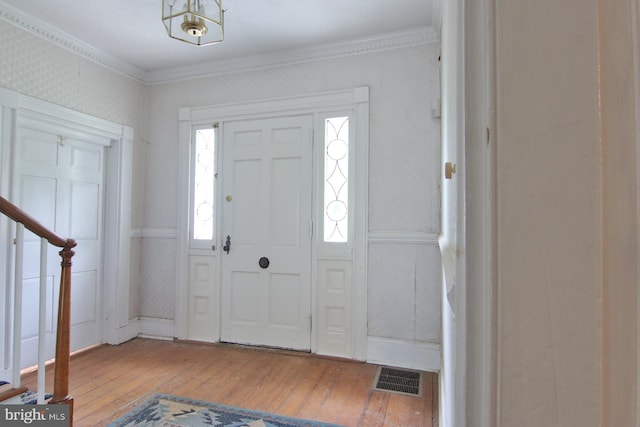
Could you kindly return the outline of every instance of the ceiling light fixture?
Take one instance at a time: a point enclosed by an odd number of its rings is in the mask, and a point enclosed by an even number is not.
[[[224,11],[222,8],[222,0],[163,0],[163,10],[162,19],[167,32],[170,37],[188,43],[200,46],[213,44],[221,42],[224,38]]]

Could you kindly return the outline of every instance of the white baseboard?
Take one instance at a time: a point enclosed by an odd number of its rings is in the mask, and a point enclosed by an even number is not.
[[[368,337],[367,344],[367,362],[369,363],[411,369],[432,372],[439,372],[441,359],[440,348],[440,344],[416,342],[375,337]]]
[[[158,339],[165,339],[172,340],[175,336],[175,321],[171,319],[147,318],[138,318],[137,322],[139,326],[139,336],[140,336]]]
[[[118,345],[134,338],[140,334],[140,325],[138,319],[131,319],[127,325],[116,329],[110,330],[105,333],[105,343],[112,345]]]

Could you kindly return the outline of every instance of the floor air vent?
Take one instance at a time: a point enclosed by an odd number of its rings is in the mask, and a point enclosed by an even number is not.
[[[398,393],[414,396],[422,396],[422,372],[396,368],[380,367],[375,378],[373,388],[374,390]]]

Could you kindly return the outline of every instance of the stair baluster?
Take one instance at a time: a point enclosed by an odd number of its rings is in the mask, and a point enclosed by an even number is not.
[[[72,421],[73,415],[73,399],[69,394],[70,334],[71,278],[71,260],[75,252],[71,250],[76,246],[75,240],[63,238],[45,227],[32,217],[4,198],[0,196],[0,212],[17,223],[16,240],[16,258],[14,300],[14,323],[13,366],[14,370],[13,377],[14,388],[18,388],[20,381],[20,352],[21,342],[22,272],[23,258],[22,251],[23,229],[26,228],[41,238],[40,297],[46,295],[46,243],[60,248],[61,266],[60,287],[57,326],[54,373],[54,393],[49,403],[54,404],[69,404],[69,413]],[[45,307],[41,297],[40,306],[39,356],[39,369],[42,373],[38,372],[38,402],[44,401],[44,353],[42,349],[44,345],[42,337],[44,333],[42,312]]]

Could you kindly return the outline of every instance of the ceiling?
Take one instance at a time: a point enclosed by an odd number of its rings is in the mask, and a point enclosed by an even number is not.
[[[364,47],[375,43],[380,47],[389,47],[437,37],[441,19],[441,0],[223,0],[225,15],[225,40],[220,44],[198,47],[169,38],[161,21],[162,0],[0,0],[0,17],[39,35],[52,34],[51,40],[64,40],[62,46],[73,44],[76,51],[90,52],[89,57],[142,80],[162,80],[173,74],[186,76],[198,66],[220,64],[249,67],[294,57],[325,56],[371,49]]]

